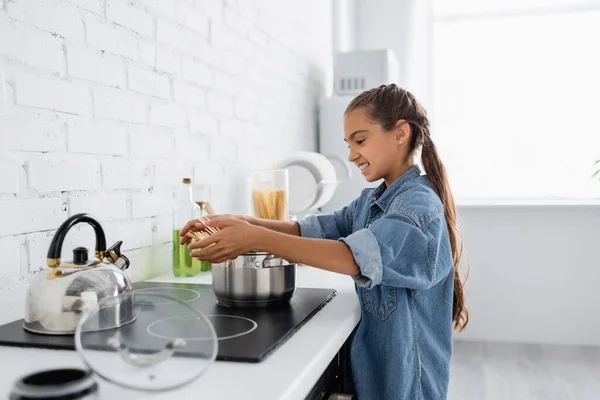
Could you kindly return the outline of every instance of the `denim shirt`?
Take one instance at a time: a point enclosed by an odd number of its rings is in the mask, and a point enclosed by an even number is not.
[[[362,307],[362,316],[351,345],[350,354],[354,383],[359,400],[446,399],[449,381],[452,343],[453,263],[443,204],[426,177],[416,164],[399,177],[388,189],[384,182],[377,188],[363,190],[360,196],[349,205],[329,215],[311,216],[299,222],[301,236],[342,241],[349,247],[360,270],[359,274],[353,277]]]

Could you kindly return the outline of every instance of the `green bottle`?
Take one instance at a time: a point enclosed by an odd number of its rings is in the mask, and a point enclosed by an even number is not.
[[[200,261],[196,259],[193,260],[198,262],[200,262],[200,271],[204,272],[213,270],[212,269],[212,265],[210,262],[206,261]],[[199,206],[200,210],[200,216],[205,216],[209,215],[207,210],[202,201],[199,201],[195,203]]]
[[[191,178],[183,178],[182,182],[177,195],[177,200],[173,215],[173,265],[173,272],[174,276],[183,277],[189,277],[194,276],[200,273],[202,267],[200,261],[191,257],[187,245],[180,245],[180,231],[186,223],[191,220],[199,218],[200,214],[200,208],[193,200],[191,182]]]

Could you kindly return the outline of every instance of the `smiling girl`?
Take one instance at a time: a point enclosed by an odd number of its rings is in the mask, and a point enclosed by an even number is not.
[[[468,323],[469,315],[465,305],[459,272],[462,244],[456,224],[456,211],[445,170],[430,135],[427,113],[411,93],[391,84],[363,92],[350,103],[344,114],[344,138],[349,148],[348,160],[358,167],[368,182],[384,179],[379,187],[365,190],[349,205],[330,215],[311,216],[299,222],[284,222],[258,219],[248,216],[213,216],[208,225],[219,228],[219,232],[204,240],[190,244],[190,249],[205,248],[191,253],[194,257],[216,263],[236,257],[251,250],[264,251],[311,266],[351,276],[355,281],[357,294],[362,305],[362,316],[351,345],[351,362],[354,382],[359,399],[446,399],[448,389],[452,351],[452,328],[462,330]],[[206,226],[191,220],[181,231],[182,243],[190,242],[185,235],[188,230],[202,230]],[[415,162],[416,155],[420,152],[425,175]]]

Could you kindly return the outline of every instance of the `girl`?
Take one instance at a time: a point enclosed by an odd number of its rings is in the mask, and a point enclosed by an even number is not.
[[[351,344],[350,354],[354,383],[359,400],[409,399],[445,399],[447,395],[452,351],[452,327],[462,330],[467,324],[469,315],[464,303],[463,288],[459,273],[462,245],[456,223],[456,213],[445,170],[430,136],[428,119],[425,110],[410,93],[392,84],[363,92],[350,103],[344,115],[344,138],[349,148],[348,160],[356,165],[369,183],[383,178],[383,183],[375,189],[366,189],[349,205],[330,215],[311,216],[299,222],[286,222],[256,219],[248,216],[219,216],[211,218],[209,226],[220,228],[220,232],[188,246],[192,249],[205,248],[191,253],[194,257],[216,263],[231,259],[250,250],[266,251],[310,266],[352,276],[363,309],[362,318]],[[202,230],[206,226],[191,220],[181,231],[183,245],[189,241],[185,235],[188,230]],[[414,159],[419,150],[426,175],[422,175]]]

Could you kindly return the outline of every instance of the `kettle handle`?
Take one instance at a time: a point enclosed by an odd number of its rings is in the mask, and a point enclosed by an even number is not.
[[[47,263],[49,267],[54,268],[59,266],[63,242],[69,230],[76,224],[86,222],[94,229],[96,240],[95,254],[97,259],[101,261],[104,259],[106,247],[106,243],[105,234],[99,222],[90,215],[84,213],[80,213],[72,216],[62,223],[53,238],[50,245],[47,256]]]

